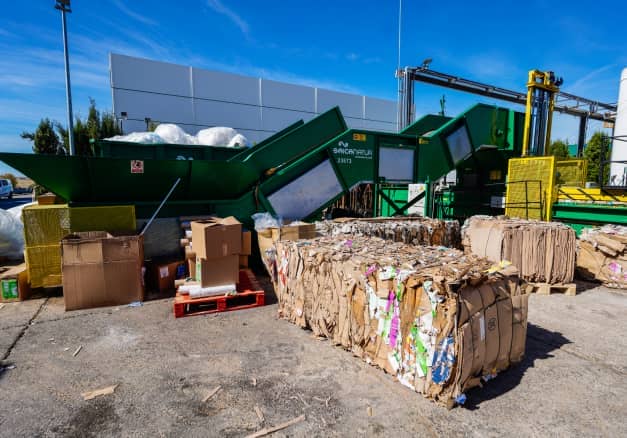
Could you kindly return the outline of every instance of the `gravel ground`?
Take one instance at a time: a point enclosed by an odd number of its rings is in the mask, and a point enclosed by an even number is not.
[[[449,411],[404,388],[389,376],[336,347],[276,317],[276,304],[241,311],[177,319],[172,316],[172,299],[151,301],[138,308],[116,307],[64,313],[62,297],[7,304],[0,311],[0,356],[3,364],[16,366],[0,373],[0,436],[242,436],[305,415],[305,420],[279,432],[275,436],[578,436],[627,436],[627,293],[580,283],[580,292],[575,298],[561,295],[531,296],[526,360],[470,394],[466,406]],[[118,384],[114,393],[84,402],[80,393]],[[202,400],[218,386],[220,390],[208,400]]]

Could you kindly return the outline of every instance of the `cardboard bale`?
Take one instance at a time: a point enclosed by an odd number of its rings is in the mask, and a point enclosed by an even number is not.
[[[279,315],[304,328],[311,329],[315,335],[326,337],[354,354],[394,375],[404,385],[450,408],[462,394],[522,359],[525,347],[527,308],[527,295],[523,295],[523,283],[514,267],[498,268],[486,259],[452,249],[411,245],[374,238],[357,237],[345,240],[323,237],[305,241],[282,241],[276,243],[276,275],[273,279],[279,303]]]
[[[193,221],[191,225],[193,248],[198,258],[203,259],[217,258],[240,253],[242,244],[242,227],[240,222],[234,217],[231,216],[226,218],[216,218],[199,221]]]
[[[417,245],[429,245],[444,246],[454,248],[460,248],[461,237],[459,221],[447,221],[422,217],[380,217],[378,218],[343,218],[315,223],[319,234],[331,236],[368,236]]]
[[[106,306],[128,304],[135,301],[142,301],[144,293],[142,277],[143,253],[142,236],[134,235],[115,235],[105,232],[82,232],[66,236],[62,241],[63,290],[66,310],[72,310]]]
[[[497,218],[486,216],[473,216],[467,220],[462,228],[463,243],[465,251],[488,259],[494,262],[508,261],[518,268],[520,275],[525,281],[552,284],[563,284],[573,282],[576,252],[576,236],[573,229],[561,223],[515,219]]]
[[[627,227],[607,224],[600,228],[584,229],[578,242],[576,267],[579,275],[586,279],[601,281],[605,286],[614,288],[627,289]]]
[[[200,282],[202,287],[220,286],[230,284],[237,284],[239,281],[239,255],[229,255],[222,257],[207,259],[196,258],[195,279]]]

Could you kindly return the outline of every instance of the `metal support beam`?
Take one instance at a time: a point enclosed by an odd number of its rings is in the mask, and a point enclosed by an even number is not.
[[[407,67],[398,70],[397,74],[401,76],[400,80],[410,83],[417,81],[501,100],[522,105],[526,104],[526,93],[511,90],[458,77],[435,71],[423,66],[424,67]],[[592,100],[560,91],[556,95],[554,111],[580,117],[586,117],[593,120],[604,121],[615,121],[617,105]],[[407,108],[413,104],[413,97],[406,93],[403,97],[399,95],[399,104],[405,108],[400,124],[402,128],[412,123],[412,119],[407,118]],[[401,88],[408,89],[408,84],[401,84]]]

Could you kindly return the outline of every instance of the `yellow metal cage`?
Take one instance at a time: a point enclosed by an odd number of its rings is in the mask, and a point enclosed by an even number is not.
[[[509,160],[505,212],[509,216],[529,219],[550,220],[552,203],[556,196],[555,175],[556,166],[554,156],[515,158]]]

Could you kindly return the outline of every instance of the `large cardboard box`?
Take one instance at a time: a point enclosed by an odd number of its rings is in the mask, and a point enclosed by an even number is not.
[[[142,236],[134,235],[114,235],[101,231],[76,233],[67,236],[61,241],[62,253],[63,288],[66,310],[72,310],[104,306],[128,304],[135,301],[143,300],[144,292],[142,278],[143,253]]]
[[[239,279],[239,255],[227,255],[229,256],[209,259],[196,258],[196,280],[200,282],[202,287],[218,286],[238,283]]]
[[[192,233],[193,249],[199,259],[208,259],[222,257],[241,253],[242,241],[242,227],[240,222],[234,217],[231,216],[226,218],[215,218],[207,220],[195,221],[191,223]]]

